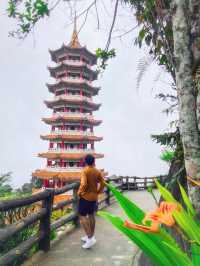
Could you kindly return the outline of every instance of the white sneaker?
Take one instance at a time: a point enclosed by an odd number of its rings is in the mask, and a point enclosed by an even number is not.
[[[88,236],[87,235],[83,237],[82,236],[81,241],[86,242],[88,240]]]
[[[96,241],[95,237],[90,238],[89,240],[89,237],[85,244],[82,245],[82,248],[87,249],[91,248],[96,242]]]

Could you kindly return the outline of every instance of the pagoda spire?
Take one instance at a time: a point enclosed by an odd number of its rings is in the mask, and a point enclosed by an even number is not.
[[[71,39],[69,46],[72,48],[80,48],[81,46],[78,38],[77,25],[77,19],[76,14],[75,12],[74,23],[74,27]]]

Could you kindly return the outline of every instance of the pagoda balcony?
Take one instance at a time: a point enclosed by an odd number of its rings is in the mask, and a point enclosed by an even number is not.
[[[54,101],[62,99],[71,100],[73,101],[74,100],[87,101],[85,102],[93,103],[93,99],[85,96],[79,95],[74,95],[64,94],[66,95],[54,96],[54,100],[56,100]]]
[[[68,77],[63,77],[55,79],[59,82],[60,81],[73,83],[76,84],[83,83],[83,82],[89,86],[92,86],[92,81],[90,81],[86,79],[82,78],[74,77],[66,76]]]
[[[85,66],[90,69],[91,69],[91,65],[86,63],[87,62],[85,62],[78,60],[71,60],[68,59],[64,60],[57,65],[62,65],[63,63],[68,65],[75,66]]]
[[[45,169],[46,171],[59,172],[79,172],[83,170],[83,167],[72,167],[66,166],[68,167],[51,166],[47,166]]]
[[[78,118],[76,117],[80,118],[94,120],[94,117],[93,116],[89,114],[85,114],[78,112],[56,112],[58,113],[54,113],[53,116],[54,117],[56,118],[62,116],[69,117],[73,117]]]
[[[87,153],[85,154],[89,153],[93,153],[95,152],[94,149],[73,149],[57,148],[49,148],[48,150],[51,152],[60,153],[64,153],[62,152],[67,153]]]
[[[56,131],[51,131],[51,134],[60,135],[66,135],[64,134],[69,135],[70,135],[74,136],[72,135],[85,136],[94,136],[94,133],[92,132],[87,131],[75,130],[54,130]]]

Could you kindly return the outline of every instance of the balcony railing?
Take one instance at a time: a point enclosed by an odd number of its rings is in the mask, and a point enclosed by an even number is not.
[[[54,113],[53,116],[54,117],[64,116],[69,117],[73,117],[86,118],[92,120],[95,118],[93,116],[89,114],[85,114],[78,112],[56,112],[58,113]]]
[[[87,66],[90,70],[91,66],[85,62],[77,60],[71,60],[67,59],[59,63],[60,66],[62,63],[71,65],[76,66]]]
[[[67,148],[69,149],[63,148],[49,148],[49,151],[52,152],[58,153],[60,152],[64,153],[62,152],[67,153],[94,153],[94,149],[77,149],[73,148],[75,149]]]
[[[84,168],[82,167],[72,167],[68,166],[66,167],[52,166],[48,166],[44,169],[47,171],[58,172],[79,172]]]
[[[90,86],[92,85],[92,81],[89,81],[86,79],[78,77],[72,77],[69,76],[65,77],[57,78],[58,81],[70,82],[77,83],[82,83],[84,82]]]
[[[72,130],[54,130],[56,131],[51,131],[51,134],[62,135],[66,134],[67,135],[72,135],[83,136],[81,135],[88,136],[94,136],[94,134],[95,133],[86,131]]]
[[[93,99],[85,96],[79,95],[71,95],[68,94],[64,95],[56,96],[55,95],[54,100],[66,99],[67,100],[77,100],[84,101],[82,100],[89,102],[89,103],[93,103]]]

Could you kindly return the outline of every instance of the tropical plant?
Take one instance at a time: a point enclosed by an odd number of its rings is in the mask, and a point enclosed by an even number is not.
[[[162,160],[169,163],[174,159],[174,153],[176,152],[169,150],[164,150],[161,155],[160,158]]]
[[[200,224],[195,211],[190,200],[187,195],[183,187],[179,183],[179,189],[186,207],[185,210],[181,205],[166,188],[162,186],[159,182],[155,180],[156,184],[161,195],[164,200],[153,212],[146,213],[133,202],[132,203],[129,199],[110,184],[107,185],[124,211],[130,221],[124,220],[122,218],[103,211],[99,212],[99,215],[107,220],[122,233],[125,235],[143,251],[156,266],[200,266]],[[167,227],[174,228],[187,242],[190,248],[190,252],[186,253],[181,248],[168,231]]]

